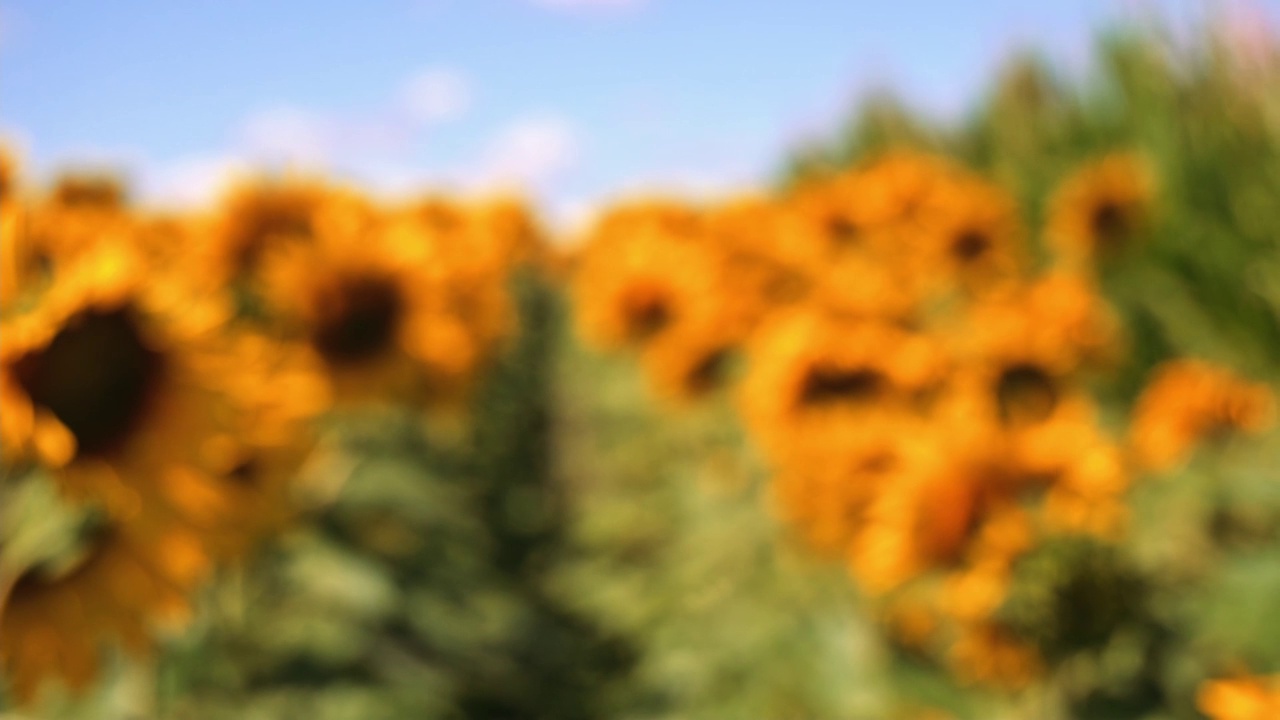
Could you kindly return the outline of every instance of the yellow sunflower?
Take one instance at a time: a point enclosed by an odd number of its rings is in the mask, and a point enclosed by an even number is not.
[[[915,242],[918,248],[911,267],[937,285],[945,286],[953,283],[966,290],[989,290],[994,284],[1007,284],[1018,279],[1025,264],[1023,249],[1024,234],[1016,205],[1006,191],[977,177],[963,175],[950,182],[938,183],[938,189],[924,202]]]
[[[689,242],[687,236],[655,229],[667,225],[659,220],[647,221],[606,218],[583,252],[573,280],[578,329],[583,338],[603,349],[643,346],[680,324],[691,322],[705,326],[706,321],[731,310],[732,305],[726,302],[720,257],[705,244]],[[621,224],[634,228],[616,233],[606,228]]]
[[[546,230],[526,203],[517,197],[501,196],[479,204],[473,209],[481,235],[495,245],[503,268],[508,269],[523,265],[530,265],[544,271],[552,270],[552,260]]]
[[[1046,231],[1051,245],[1069,262],[1087,266],[1093,262],[1110,257],[1129,248],[1140,238],[1150,222],[1154,197],[1154,182],[1147,164],[1135,154],[1114,152],[1080,168],[1067,178],[1051,199]]]
[[[897,263],[904,252],[903,239],[915,229],[922,211],[953,172],[953,168],[943,160],[924,155],[900,151],[886,154],[865,165],[803,185],[785,200],[799,233],[821,248],[824,261],[852,252],[872,255],[880,260]]]
[[[730,301],[742,305],[741,313],[754,324],[776,309],[802,301],[807,297],[813,284],[813,271],[822,265],[824,254],[820,238],[792,219],[792,214],[784,204],[766,197],[741,197],[709,209],[705,225],[707,242],[722,255],[726,285],[725,294]]]
[[[779,317],[755,334],[748,349],[748,370],[741,389],[741,408],[749,426],[763,446],[776,457],[783,457],[801,445],[838,446],[853,425],[864,427],[871,422],[910,413],[930,390],[940,384],[950,364],[944,349],[930,337],[888,323],[840,318],[814,308],[801,308]]]
[[[252,279],[266,250],[277,245],[310,241],[319,231],[318,226],[335,214],[340,220],[350,214],[368,212],[365,202],[355,194],[314,180],[287,178],[279,180],[259,180],[245,183],[232,189],[222,201],[201,235],[197,261],[199,275],[218,287],[234,280]]]
[[[0,145],[0,309],[6,308],[20,296],[38,270],[37,260],[24,231],[24,210],[18,196],[18,180],[16,163],[4,147]]]
[[[1202,683],[1197,692],[1196,701],[1197,708],[1212,720],[1269,720],[1280,716],[1280,677],[1248,677],[1233,679],[1210,680]]]
[[[967,359],[985,361],[1034,357],[1049,375],[1059,375],[1111,361],[1119,352],[1119,326],[1114,314],[1094,287],[1081,276],[1068,273],[1051,273],[1025,285],[1003,288],[984,297],[970,306],[959,317],[958,331],[951,334],[960,354]]]
[[[73,690],[83,690],[95,677],[107,647],[119,645],[135,655],[149,652],[157,626],[182,622],[188,617],[190,593],[208,572],[208,558],[198,537],[179,527],[135,518],[128,524],[110,524],[96,529],[80,556],[72,559],[69,567],[34,567],[12,578],[0,578],[0,667],[20,702],[33,701],[44,682],[57,678]]]
[[[447,247],[417,220],[372,220],[351,215],[349,222],[325,224],[309,243],[279,245],[262,259],[263,295],[285,333],[305,343],[325,367],[338,401],[355,402],[405,399],[438,407],[453,407],[467,398],[476,375],[492,349],[493,335],[506,327],[510,312],[506,296],[480,278],[464,275],[455,261],[464,251]]]
[[[850,568],[864,589],[877,594],[891,590],[914,578],[935,569],[956,569],[981,546],[978,541],[987,534],[987,525],[1011,507],[1000,491],[1006,470],[994,441],[979,428],[950,428],[934,431],[938,437],[920,440],[908,447],[907,465],[892,484],[886,485],[868,508],[865,526],[849,554]]]
[[[91,251],[104,241],[132,240],[133,217],[127,206],[128,199],[125,187],[120,179],[108,174],[71,174],[62,176],[45,196],[31,206],[24,219],[22,240],[28,260],[38,272],[54,271],[59,266],[73,261],[82,254]]]
[[[263,444],[280,446],[299,432],[301,423],[325,401],[316,383],[296,382],[306,371],[283,373],[284,364],[229,349],[222,331],[228,311],[214,301],[194,299],[179,286],[144,275],[142,262],[119,246],[105,245],[62,271],[35,311],[5,323],[5,345],[0,351],[0,437],[7,455],[32,457],[47,466],[69,497],[100,506],[111,518],[124,521],[163,506],[208,537],[213,551],[233,552],[242,541],[233,527],[258,517],[245,509],[250,495],[237,484],[237,467],[218,464],[208,444],[221,436],[236,439],[230,444],[246,452]]]
[[[869,508],[881,492],[891,485],[910,481],[906,475],[910,469],[906,455],[913,438],[924,430],[918,425],[905,420],[871,423],[842,437],[837,444],[815,444],[798,447],[778,462],[771,483],[773,505],[781,519],[793,527],[813,550],[837,558],[845,557],[867,521]]]
[[[1059,476],[1044,498],[1042,512],[1046,527],[1056,532],[1093,535],[1103,539],[1115,539],[1123,529],[1130,511],[1124,496],[1131,484],[1131,471],[1120,448],[1108,439],[1097,437],[1092,439],[1082,438],[1070,446],[1075,454],[1074,459],[1064,465]]]
[[[1186,460],[1196,446],[1203,441],[1235,432],[1254,433],[1263,431],[1274,422],[1274,395],[1266,385],[1247,382],[1226,369],[1198,360],[1175,360],[1160,366],[1137,402],[1130,428],[1130,445],[1137,462],[1146,469],[1158,472],[1169,470]]]
[[[698,399],[725,385],[730,380],[728,373],[745,335],[745,323],[720,322],[714,323],[707,320],[678,323],[645,346],[641,358],[653,386],[660,397],[679,404]]]
[[[508,284],[517,265],[531,261],[538,242],[532,220],[519,206],[503,199],[487,205],[466,206],[441,198],[427,198],[396,215],[392,220],[403,243],[417,243],[424,262],[431,265],[438,303],[442,303],[441,313],[464,322],[477,346],[490,349],[513,333],[515,318],[508,291]]]

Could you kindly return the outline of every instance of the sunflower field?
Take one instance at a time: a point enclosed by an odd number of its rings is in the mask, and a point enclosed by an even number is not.
[[[0,157],[0,718],[355,719],[1068,720],[1280,719],[1280,247],[1280,43],[1248,47],[1211,28],[1188,40],[1147,26],[1102,36],[1087,74],[1066,74],[1035,55],[1013,58],[961,122],[935,123],[888,95],[869,97],[842,131],[779,162],[778,183],[749,195],[696,202],[668,195],[617,201],[572,238],[551,231],[520,198],[427,196],[389,202],[330,178],[274,174],[243,182],[206,210],[166,215],[132,203],[125,183],[105,174],[68,173],[44,187],[30,183],[12,152]]]

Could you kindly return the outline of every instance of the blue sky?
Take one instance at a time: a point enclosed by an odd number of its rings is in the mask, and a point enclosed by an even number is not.
[[[705,194],[766,181],[799,140],[834,128],[861,95],[876,87],[891,87],[928,112],[955,116],[978,97],[1000,60],[1019,48],[1035,45],[1069,66],[1083,64],[1094,28],[1153,8],[1177,19],[1200,13],[1205,3],[1188,0],[1029,2],[1025,0],[860,2],[850,0],[331,0],[286,1],[0,0],[0,132],[17,146],[37,178],[76,161],[127,169],[144,201],[159,203],[204,202],[230,174],[261,166],[320,168],[389,194],[431,185],[467,191],[521,184],[556,216],[570,217],[619,194],[657,188]],[[1231,2],[1279,18],[1280,0]]]

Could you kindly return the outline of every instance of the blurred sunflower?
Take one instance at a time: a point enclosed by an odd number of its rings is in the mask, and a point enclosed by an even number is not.
[[[465,399],[489,349],[489,334],[506,325],[505,295],[490,300],[484,292],[497,290],[488,285],[462,283],[451,260],[465,251],[445,247],[419,222],[402,219],[372,220],[355,215],[322,226],[309,243],[280,245],[262,257],[263,294],[270,311],[286,334],[305,343],[322,363],[339,402],[385,401],[400,398],[429,404],[435,407],[451,407]]]
[[[903,246],[903,240],[912,234],[923,211],[954,169],[940,158],[897,150],[886,154],[858,168],[806,183],[785,200],[802,232],[817,240],[826,261],[852,251],[870,253],[884,260],[896,262],[911,249]]]
[[[437,196],[414,203],[393,218],[392,223],[406,245],[416,244],[425,262],[432,266],[431,274],[436,288],[432,294],[441,314],[462,321],[480,354],[486,354],[513,331],[514,313],[509,297],[508,284],[516,267],[531,260],[538,241],[532,219],[511,201],[500,200],[488,205],[467,206]]]
[[[1140,239],[1150,222],[1154,197],[1154,183],[1149,168],[1139,156],[1128,153],[1114,153],[1084,165],[1066,179],[1051,199],[1046,230],[1051,245],[1069,261],[1086,267],[1097,260],[1104,260],[1127,249]]]
[[[918,441],[909,448],[907,468],[874,499],[867,512],[866,525],[849,556],[850,568],[862,587],[876,595],[891,590],[914,578],[935,569],[957,570],[980,547],[978,540],[988,534],[987,524],[1011,511],[1011,503],[1001,495],[1005,470],[993,439],[984,439],[982,431],[968,432],[964,428],[946,429],[947,437]]]
[[[969,362],[987,362],[1006,367],[1021,363],[1033,365],[1046,375],[1060,376],[1112,361],[1120,350],[1119,325],[1114,314],[1094,287],[1079,275],[1055,272],[1020,286],[1003,288],[984,297],[966,308],[948,334],[959,354]]]
[[[50,272],[60,265],[72,262],[82,254],[93,250],[102,242],[131,241],[134,216],[129,212],[127,191],[121,179],[109,174],[74,173],[61,176],[42,198],[31,206],[26,215],[23,229],[25,250],[39,272]]]
[[[822,265],[823,252],[819,237],[794,221],[788,208],[781,202],[766,197],[745,197],[711,208],[706,219],[707,242],[723,256],[726,299],[742,306],[742,313],[753,325],[775,310],[803,300],[811,291],[813,270]]]
[[[0,309],[6,308],[19,297],[38,270],[35,257],[23,231],[24,213],[19,197],[19,183],[17,163],[5,147],[0,145]]]
[[[189,594],[208,571],[207,557],[198,538],[180,528],[134,518],[129,524],[96,526],[79,554],[55,566],[36,566],[10,579],[0,578],[0,665],[19,701],[32,701],[45,681],[56,678],[74,690],[84,689],[96,676],[107,647],[119,645],[137,656],[151,651],[155,627],[184,621],[189,613]]]
[[[583,251],[573,282],[579,332],[589,342],[604,349],[645,346],[679,325],[687,323],[708,327],[726,314],[734,313],[733,305],[725,300],[721,259],[707,245],[688,241],[684,236],[669,232],[657,232],[650,225],[664,225],[658,221],[627,220],[641,227],[618,234],[605,229],[624,221],[611,217],[603,220]]]
[[[754,335],[748,348],[748,370],[742,386],[741,407],[747,423],[764,447],[778,458],[795,451],[799,444],[838,446],[851,429],[909,414],[926,394],[942,380],[950,363],[943,347],[928,336],[882,322],[835,317],[814,308],[804,308],[779,317]]]
[[[1235,679],[1210,680],[1201,684],[1196,696],[1196,708],[1212,720],[1268,720],[1280,716],[1280,677],[1246,677]]]
[[[1006,284],[1018,278],[1025,264],[1023,249],[1024,233],[1017,208],[1008,193],[993,184],[965,174],[949,182],[941,182],[924,204],[918,229],[920,250],[912,264],[915,270],[936,283],[955,283],[968,291],[987,290],[994,284]]]
[[[506,271],[525,264],[545,271],[550,270],[552,261],[546,230],[526,203],[515,197],[501,196],[479,204],[473,209],[480,231],[476,234],[496,246],[497,265]]]
[[[836,445],[809,445],[796,448],[779,464],[772,480],[772,501],[781,519],[791,525],[814,551],[838,558],[845,558],[867,521],[869,507],[884,489],[895,484],[910,481],[904,476],[909,469],[906,454],[915,434],[921,431],[920,427],[907,422],[893,423],[868,424],[864,430],[848,434]]]
[[[275,371],[264,377],[264,363],[239,355],[232,358],[221,333],[228,311],[215,301],[193,298],[179,286],[145,275],[136,254],[107,244],[59,272],[37,309],[5,323],[5,345],[0,351],[0,438],[9,457],[33,457],[51,470],[58,484],[73,498],[100,506],[111,519],[128,519],[158,507],[173,509],[188,526],[209,533],[215,545],[223,545],[214,535],[233,534],[226,525],[234,518],[253,517],[235,501],[244,497],[231,482],[231,468],[218,468],[205,457],[208,442],[217,436],[250,437],[246,393],[234,394],[231,387],[252,385],[256,403],[294,409],[276,413],[294,423],[278,433],[294,437],[302,420],[323,400],[310,385],[274,384]],[[269,434],[273,427],[265,424],[252,430]]]
[[[1196,446],[1203,441],[1238,433],[1258,433],[1269,427],[1274,422],[1274,395],[1267,385],[1247,382],[1226,369],[1199,360],[1174,360],[1160,366],[1137,402],[1131,423],[1129,443],[1137,462],[1146,469],[1158,472],[1169,470],[1186,460]]]
[[[309,241],[318,233],[318,226],[328,214],[345,215],[363,210],[364,202],[352,193],[325,185],[317,181],[291,178],[277,181],[262,180],[244,183],[234,188],[225,196],[201,238],[199,273],[219,287],[233,281],[251,279],[258,269],[259,262],[268,249],[277,245]]]
[[[679,323],[643,347],[641,360],[658,395],[677,404],[696,400],[726,385],[730,379],[730,372],[745,335],[745,323],[734,323],[726,322],[689,322]]]

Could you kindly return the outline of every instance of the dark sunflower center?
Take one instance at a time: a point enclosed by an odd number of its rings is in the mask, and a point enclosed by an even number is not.
[[[819,365],[812,368],[805,377],[801,388],[800,399],[801,404],[809,406],[828,405],[839,403],[864,403],[873,401],[882,394],[887,385],[885,377],[879,372],[869,368],[845,369]]]
[[[34,403],[52,413],[76,438],[78,456],[108,453],[126,439],[144,415],[164,368],[163,355],[145,345],[130,309],[120,308],[108,311],[89,310],[72,317],[45,349],[22,356],[14,365],[16,380]]]
[[[859,237],[859,228],[851,219],[839,214],[828,217],[826,223],[826,230],[828,237],[832,240],[836,247],[845,247],[855,244]]]
[[[1103,242],[1113,244],[1123,240],[1132,230],[1129,215],[1121,204],[1115,202],[1107,201],[1099,204],[1094,210],[1091,220],[1092,229],[1096,238]]]
[[[1058,390],[1052,377],[1041,368],[1031,364],[1017,364],[1004,370],[997,381],[996,394],[1001,420],[1008,425],[1026,425],[1043,421],[1051,415],[1058,403]]]
[[[951,252],[954,258],[963,263],[973,262],[986,254],[991,245],[991,239],[984,233],[977,230],[966,230],[956,237],[951,247]]]
[[[319,319],[312,336],[313,345],[326,360],[336,364],[350,363],[370,359],[388,349],[395,336],[397,327],[404,312],[404,300],[399,289],[388,277],[351,277],[342,281],[320,293],[317,299],[317,315]]]
[[[673,321],[673,314],[666,298],[654,295],[650,295],[642,297],[630,299],[628,310],[628,334],[633,340],[642,341],[656,335],[668,326]]]

